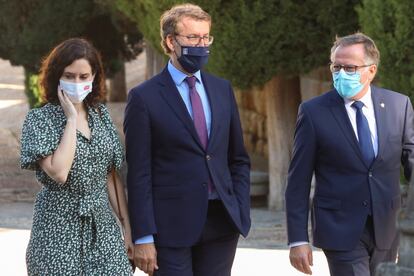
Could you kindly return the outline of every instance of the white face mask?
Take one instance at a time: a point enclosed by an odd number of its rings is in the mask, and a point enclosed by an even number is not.
[[[80,83],[70,82],[60,80],[60,87],[65,93],[68,97],[72,103],[81,103],[92,90],[92,82],[94,81],[89,81]]]

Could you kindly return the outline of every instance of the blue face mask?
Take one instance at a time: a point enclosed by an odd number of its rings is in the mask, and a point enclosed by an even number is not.
[[[178,44],[181,48],[181,56],[177,59],[180,64],[186,72],[191,73],[191,74],[196,72],[202,68],[208,61],[209,53],[209,47],[184,46],[181,45],[177,41]]]
[[[365,84],[360,83],[361,76],[359,72],[355,72],[357,73],[351,75],[346,73],[342,68],[340,71],[336,73],[332,73],[333,80],[334,82],[334,86],[338,93],[341,97],[349,99],[352,98],[360,92],[363,88]]]

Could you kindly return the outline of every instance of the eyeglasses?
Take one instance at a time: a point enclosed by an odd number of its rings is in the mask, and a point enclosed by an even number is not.
[[[195,45],[201,44],[201,41],[203,41],[203,43],[209,46],[210,45],[213,43],[214,37],[212,36],[207,35],[205,36],[191,35],[185,36],[187,35],[181,35],[176,33],[175,35],[178,36],[185,37],[190,44]]]
[[[363,65],[357,66],[359,65],[344,65],[330,63],[330,69],[332,73],[338,73],[341,69],[345,69],[344,70],[347,74],[352,75],[356,73],[358,69],[370,66],[374,64]]]

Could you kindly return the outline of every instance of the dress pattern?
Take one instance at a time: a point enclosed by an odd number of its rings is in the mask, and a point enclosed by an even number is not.
[[[119,169],[124,159],[123,148],[107,109],[102,103],[95,108],[88,107],[88,123],[92,134],[89,140],[78,131],[75,156],[66,183],[58,183],[48,176],[39,166],[37,161],[53,153],[58,146],[66,124],[66,117],[61,106],[48,103],[43,107],[30,110],[23,125],[21,143],[21,168],[35,170],[37,180],[43,186],[35,199],[32,230],[26,254],[28,275],[112,275],[132,275],[120,229],[112,212],[109,202],[107,186],[107,176],[112,167]]]

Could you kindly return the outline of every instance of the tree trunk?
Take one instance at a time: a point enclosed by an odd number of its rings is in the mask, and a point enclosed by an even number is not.
[[[145,47],[146,59],[146,68],[145,79],[149,79],[155,75],[161,72],[165,65],[165,60],[163,55],[161,54],[155,49],[147,42]]]
[[[330,70],[326,66],[320,67],[315,69],[308,73],[300,76],[300,80],[301,94],[302,101],[304,101],[320,95],[323,93],[328,91],[332,89],[332,78]]]
[[[298,76],[289,78],[284,76],[276,76],[266,84],[264,88],[266,95],[267,121],[268,138],[269,160],[269,192],[268,205],[269,209],[280,210],[284,210],[284,197],[288,168],[291,157],[292,145],[298,107],[301,101],[300,86],[300,80]]]
[[[126,101],[127,92],[126,89],[125,68],[125,65],[122,61],[122,66],[121,66],[119,71],[115,73],[112,79],[110,79],[109,84],[109,96],[108,98],[109,102],[122,102]]]

